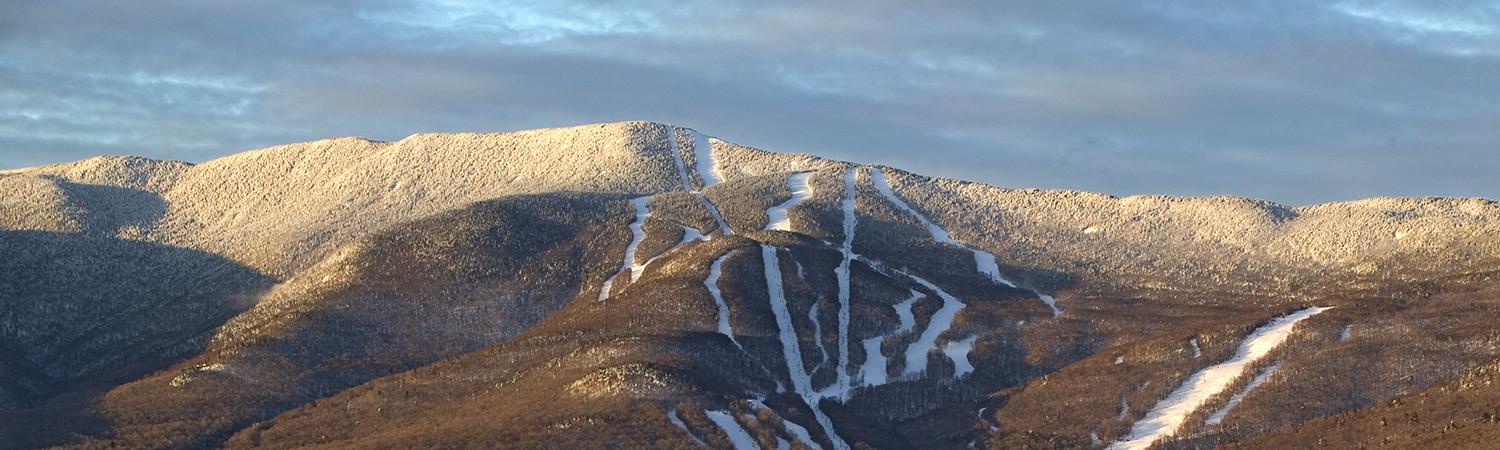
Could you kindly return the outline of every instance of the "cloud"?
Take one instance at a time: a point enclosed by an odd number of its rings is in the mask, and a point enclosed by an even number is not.
[[[570,2],[425,0],[321,1],[262,0],[241,2],[60,0],[7,6],[0,29],[0,168],[59,162],[107,153],[199,160],[276,144],[349,135],[389,140],[420,132],[501,131],[625,120],[656,120],[687,126],[747,145],[899,167],[1004,186],[1095,190],[1113,194],[1246,195],[1299,204],[1387,195],[1500,196],[1489,174],[1500,167],[1500,106],[1492,75],[1500,72],[1499,10],[1492,3],[1364,1],[1298,4],[1289,2],[945,2],[928,6],[902,2],[574,1]]]

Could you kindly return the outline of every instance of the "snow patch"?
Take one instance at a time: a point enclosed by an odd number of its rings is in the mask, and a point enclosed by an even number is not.
[[[790,175],[787,180],[788,184],[792,191],[792,197],[781,204],[766,210],[769,220],[766,230],[773,230],[792,231],[792,225],[787,210],[792,206],[799,204],[807,197],[813,193],[808,180],[813,173],[806,172]]]
[[[1230,360],[1201,370],[1190,376],[1185,382],[1159,403],[1132,427],[1132,431],[1126,440],[1114,442],[1109,446],[1109,450],[1144,450],[1157,441],[1171,436],[1181,427],[1187,416],[1199,408],[1206,400],[1228,388],[1233,381],[1252,365],[1286,340],[1297,323],[1330,308],[1322,307],[1312,307],[1284,316],[1258,328],[1245,338],[1235,355]]]
[[[888,361],[880,351],[881,345],[885,338],[883,335],[866,339],[863,342],[867,359],[861,367],[861,371],[864,384],[871,386],[877,386],[887,383],[887,376],[886,369]]]
[[[1198,343],[1197,337],[1190,340],[1190,345],[1193,352],[1193,357],[1198,359],[1202,355],[1200,347]]]
[[[709,418],[715,422],[718,426],[724,430],[737,450],[759,450],[760,448],[753,437],[736,421],[732,414],[726,411],[705,411]]]
[[[1351,337],[1352,329],[1352,323],[1348,323],[1343,326],[1340,331],[1339,341],[1347,341]]]
[[[995,281],[1006,286],[1013,287],[1017,286],[1005,278],[1000,274],[997,260],[995,256],[991,253],[979,250],[972,250],[975,258],[978,271],[989,276]]]

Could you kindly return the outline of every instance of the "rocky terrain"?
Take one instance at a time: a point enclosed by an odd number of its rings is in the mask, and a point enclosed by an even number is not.
[[[983,448],[1087,449],[1328,448],[1485,448],[1500,431],[1495,375],[1500,356],[1500,203],[1480,198],[1385,198],[1299,207],[1235,197],[1184,198],[1005,188],[907,173],[895,168],[756,150],[662,123],[630,122],[499,134],[423,134],[392,142],[342,138],[255,150],[199,164],[117,156],[0,172],[0,349],[0,448],[615,448],[828,449]]]

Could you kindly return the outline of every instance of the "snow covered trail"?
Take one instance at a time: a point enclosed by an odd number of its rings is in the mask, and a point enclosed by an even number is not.
[[[706,288],[709,290],[718,308],[718,332],[725,335],[738,347],[743,348],[734,336],[730,321],[730,310],[726,302],[718,285],[722,272],[722,263],[730,254],[726,253],[713,261],[710,267],[710,272],[704,283]]]
[[[936,341],[940,334],[950,328],[952,321],[956,315],[965,305],[952,296],[926,280],[914,275],[906,274],[913,280],[933,291],[943,300],[943,305],[938,311],[934,313],[928,325],[918,340],[909,346],[906,353],[906,365],[904,373],[908,375],[925,371],[927,364],[927,353],[938,348]],[[956,366],[968,364],[965,350],[962,364],[950,354],[946,353],[954,362]]]
[[[1244,389],[1234,395],[1223,407],[1211,414],[1206,421],[1206,425],[1212,426],[1220,424],[1230,410],[1234,408],[1239,403],[1253,390],[1269,379],[1279,368],[1281,364],[1278,362],[1260,373],[1253,378]]]
[[[714,139],[693,130],[692,134],[696,168],[704,183],[704,188],[724,181],[724,179],[716,167],[712,154],[712,142]]]
[[[1264,357],[1288,338],[1298,322],[1328,309],[1327,307],[1311,307],[1276,319],[1258,328],[1245,338],[1235,355],[1227,361],[1201,370],[1193,374],[1180,386],[1158,404],[1133,426],[1129,438],[1110,444],[1108,450],[1144,450],[1157,441],[1175,434],[1188,416],[1202,406],[1203,402],[1225,390],[1258,360]]]
[[[944,354],[955,364],[955,377],[960,377],[966,374],[973,372],[974,368],[968,358],[968,354],[972,351],[974,342],[976,341],[978,336],[972,336],[961,341],[952,342],[942,347]]]
[[[792,225],[787,212],[788,208],[799,204],[806,198],[812,194],[812,189],[809,183],[811,172],[803,172],[790,175],[787,180],[789,186],[792,190],[791,198],[779,205],[766,210],[769,220],[765,230],[773,230],[792,231]]]
[[[707,444],[700,439],[690,431],[688,427],[677,414],[677,410],[675,407],[668,410],[667,415],[670,421],[689,435],[690,438],[697,444],[706,446]]]
[[[838,320],[838,339],[839,357],[836,384],[845,391],[842,395],[846,398],[851,388],[851,379],[847,369],[849,362],[849,328],[851,312],[851,264],[854,257],[852,246],[857,226],[857,216],[855,212],[856,198],[857,168],[847,168],[843,176],[845,195],[841,202],[843,217],[842,223],[844,238],[841,246],[842,258],[840,264],[835,270],[838,288],[839,311]],[[879,341],[876,346],[878,356]],[[884,374],[883,365],[880,373]],[[866,343],[867,350],[870,345]]]
[[[991,253],[971,247],[950,237],[946,230],[928,220],[923,215],[907,204],[896,195],[886,179],[882,170],[875,168],[870,168],[870,173],[875,186],[891,203],[906,211],[927,226],[935,241],[953,245],[969,250],[974,255],[977,271],[986,275],[996,282],[1006,286],[1014,288],[1018,286],[1007,279],[1000,273],[997,258]],[[1062,312],[1053,297],[1038,292],[1040,299],[1052,309],[1055,317],[1059,316]]]
[[[730,412],[724,411],[705,411],[705,414],[721,428],[724,430],[737,450],[759,450],[760,446],[756,442],[754,438],[738,423]]]
[[[761,245],[769,300],[779,332],[779,338],[783,348],[783,354],[795,392],[808,404],[818,422],[824,429],[836,450],[848,450],[849,446],[836,434],[831,420],[820,410],[819,403],[825,396],[813,390],[811,383],[811,378],[805,369],[797,335],[784,291],[777,247]]]
[[[645,238],[645,234],[642,226],[643,222],[649,215],[647,204],[650,196],[643,196],[630,200],[636,211],[636,218],[628,227],[633,234],[633,240],[627,245],[621,270],[606,280],[602,287],[597,301],[608,300],[613,281],[622,273],[629,271],[631,281],[634,282],[639,276],[645,265],[636,265],[634,261],[636,249]]]
[[[814,449],[823,450],[812,437],[807,429],[789,420],[782,419],[782,426],[796,439],[801,441],[808,446]],[[764,405],[760,400],[752,399],[749,402],[753,408],[769,410],[774,413],[774,411]]]
[[[915,317],[912,310],[914,303],[922,297],[921,292],[911,291],[911,297],[894,307],[902,324],[898,329],[889,335],[872,337],[863,341],[866,352],[866,360],[861,367],[861,371],[864,385],[877,386],[888,382],[886,370],[888,361],[880,351],[882,342],[890,336],[910,330],[915,327]]]
[[[669,150],[673,157],[684,192],[685,191],[693,192],[687,170],[683,159],[681,155],[681,151],[677,135],[677,128],[667,124],[668,145]]]

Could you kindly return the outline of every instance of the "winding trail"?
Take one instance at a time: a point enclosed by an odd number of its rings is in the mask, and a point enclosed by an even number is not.
[[[705,411],[705,414],[716,424],[726,432],[734,446],[738,450],[759,450],[760,447],[755,440],[735,419],[732,414],[726,411]]]
[[[1242,376],[1257,361],[1264,357],[1288,338],[1297,323],[1330,308],[1312,307],[1288,314],[1256,329],[1245,338],[1235,355],[1227,361],[1201,370],[1189,376],[1185,382],[1159,403],[1134,425],[1128,438],[1111,444],[1108,450],[1144,450],[1156,442],[1171,436],[1181,428],[1188,415],[1199,409],[1208,399],[1228,389],[1234,380]]]
[[[722,274],[722,262],[729,257],[731,253],[726,253],[713,261],[710,267],[710,272],[704,283],[706,288],[710,291],[712,297],[718,308],[718,332],[725,335],[738,347],[743,348],[734,335],[730,321],[730,310],[722,295],[718,282]]]
[[[809,181],[812,172],[803,172],[790,175],[786,181],[792,190],[792,197],[785,202],[766,210],[769,220],[765,230],[793,231],[791,222],[788,213],[788,208],[799,204],[813,193]]]
[[[860,367],[864,384],[870,386],[882,385],[888,382],[887,371],[888,359],[880,352],[882,342],[891,335],[871,337],[863,341],[866,352],[866,362]],[[901,333],[910,330],[915,327],[915,316],[912,310],[914,303],[922,297],[921,292],[911,291],[911,297],[894,307],[901,322],[901,326],[892,335]]]
[[[950,328],[952,321],[964,304],[952,296],[926,280],[911,274],[906,275],[913,280],[933,291],[943,300],[943,306],[934,314],[918,340],[909,346],[906,353],[906,365],[904,373],[909,375],[925,371],[927,364],[927,355],[931,350],[939,348],[936,342],[939,335]],[[956,366],[968,364],[965,350],[962,364],[950,354],[944,353],[954,361]],[[968,368],[972,372],[972,365]]]
[[[634,282],[639,276],[645,265],[636,265],[634,262],[636,249],[645,238],[645,234],[642,228],[643,221],[650,215],[647,205],[650,196],[636,197],[630,201],[635,206],[636,216],[634,220],[628,227],[633,235],[632,241],[627,245],[621,270],[605,281],[598,296],[597,301],[603,301],[609,298],[613,282],[619,275],[628,271],[630,275],[630,281]]]

